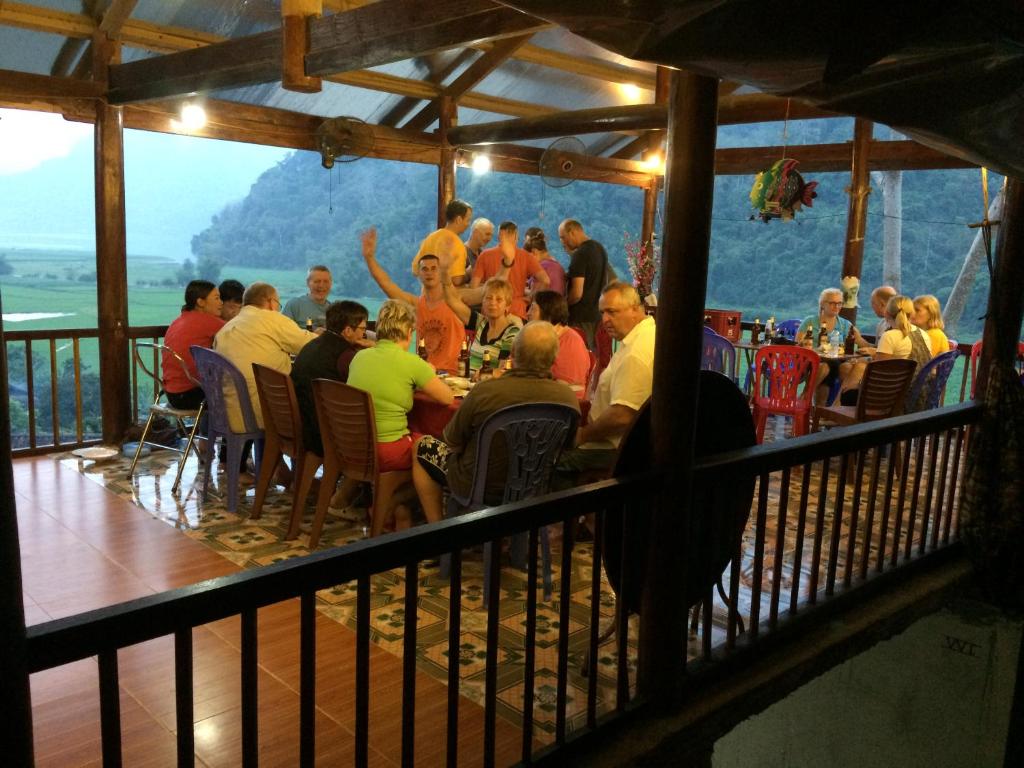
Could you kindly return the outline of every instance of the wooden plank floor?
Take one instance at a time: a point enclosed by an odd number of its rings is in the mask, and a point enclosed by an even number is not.
[[[50,456],[14,461],[26,620],[31,625],[238,571],[237,566],[77,472],[64,468]],[[89,766],[101,764],[97,664],[91,659],[31,676],[36,755],[38,766]],[[124,649],[119,655],[124,764],[132,766],[175,765],[173,639],[168,637]],[[194,727],[197,766],[240,765],[240,636],[237,618],[194,629],[195,678]],[[292,766],[298,762],[298,601],[288,601],[259,611],[260,762],[265,766]],[[323,765],[344,765],[353,758],[355,638],[351,630],[317,613],[317,762]],[[370,763],[379,766],[399,765],[402,676],[400,659],[371,644]],[[429,766],[445,763],[446,687],[419,672],[416,679],[416,764]],[[460,763],[475,764],[482,758],[483,710],[464,698],[460,710]],[[497,764],[515,763],[519,755],[521,732],[507,721],[498,719]]]

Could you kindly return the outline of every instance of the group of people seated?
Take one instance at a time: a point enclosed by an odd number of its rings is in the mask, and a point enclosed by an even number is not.
[[[573,450],[565,452],[556,470],[558,487],[572,486],[579,472],[610,466],[619,441],[652,391],[655,327],[633,286],[615,281],[606,283],[607,253],[575,220],[563,221],[558,233],[571,259],[567,272],[549,252],[541,229],[529,228],[524,249],[518,246],[518,225],[508,220],[498,227],[498,245],[488,249],[494,226],[482,218],[473,223],[467,242],[458,237],[469,227],[473,208],[459,199],[448,205],[446,226],[427,236],[411,263],[422,287],[418,296],[399,287],[376,259],[377,233],[373,228],[362,233],[360,245],[368,271],[388,298],[379,309],[373,338],[367,338],[368,310],[356,301],[329,301],[332,284],[328,267],[312,266],[307,277],[308,295],[291,299],[283,309],[276,288],[260,281],[232,294],[233,316],[227,317],[225,289],[199,280],[188,284],[183,312],[169,327],[164,343],[180,355],[196,377],[189,347],[193,344],[215,348],[242,372],[262,427],[252,363],[259,363],[292,376],[303,422],[305,448],[323,455],[311,384],[317,377],[343,381],[372,394],[380,471],[412,470],[415,489],[426,521],[440,520],[444,486],[469,490],[479,427],[497,409],[518,403],[560,402],[579,410],[592,366],[592,345],[598,321],[621,346],[593,384],[589,421],[578,429]],[[464,373],[465,353],[477,385],[467,394],[440,438],[412,433],[408,419],[416,392],[444,407],[453,403],[454,393],[443,377]],[[202,392],[175,382],[165,363],[165,390],[180,402],[201,402]],[[343,481],[330,505],[339,510],[352,503],[358,491],[356,484]],[[398,529],[410,525],[413,517],[400,511],[393,520]],[[487,355],[495,375],[479,376]],[[508,359],[507,370],[498,369],[498,361]]]
[[[805,318],[797,331],[796,341],[805,346],[815,346],[820,328],[829,333],[837,330],[844,340],[851,334],[858,350],[868,359],[902,358],[915,360],[919,369],[929,360],[950,350],[949,341],[945,334],[940,304],[934,295],[923,295],[912,298],[899,294],[891,285],[877,287],[871,294],[871,308],[879,320],[875,330],[875,340],[872,344],[840,312],[843,306],[843,291],[828,287],[820,293],[818,313]],[[845,405],[855,405],[868,360],[838,361],[825,358],[819,369],[814,402],[824,405],[835,382],[839,381],[839,401]]]

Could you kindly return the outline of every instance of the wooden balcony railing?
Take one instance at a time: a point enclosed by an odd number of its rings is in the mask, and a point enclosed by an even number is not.
[[[537,644],[537,552],[540,526],[561,524],[566,543],[571,523],[580,514],[595,512],[600,532],[605,515],[620,511],[627,527],[650,508],[664,476],[653,473],[604,482],[526,502],[491,509],[279,563],[29,628],[28,649],[32,673],[97,656],[104,765],[120,765],[121,733],[118,686],[118,650],[162,636],[174,635],[178,756],[179,764],[191,764],[194,749],[192,628],[228,617],[241,616],[242,765],[255,765],[258,757],[257,609],[284,601],[299,599],[299,765],[313,765],[317,668],[315,620],[316,591],[354,582],[356,591],[356,669],[352,708],[355,766],[368,764],[371,577],[392,569],[404,568],[403,692],[400,722],[374,724],[375,728],[394,728],[393,738],[401,740],[403,764],[413,764],[417,635],[418,562],[450,552],[452,559],[447,657],[457,684],[462,598],[462,549],[518,533],[529,532],[529,572],[526,596],[525,669],[522,692],[522,762],[544,759],[624,712],[635,683],[627,657],[629,625],[622,600],[615,610],[620,639],[616,656],[618,681],[613,712],[599,714],[593,692],[597,676],[590,677],[585,717],[569,730],[566,709],[569,614],[572,572],[588,574],[591,605],[586,631],[592,659],[598,646],[602,551],[622,543],[597,537],[588,561],[573,569],[571,546],[562,547],[560,577],[555,744],[538,750],[532,726],[536,695],[531,651]],[[701,686],[703,671],[723,668],[742,675],[739,665],[719,666],[725,658],[741,656],[794,622],[846,601],[877,579],[898,577],[901,569],[938,555],[958,538],[960,500],[957,492],[967,431],[979,418],[981,407],[971,403],[704,458],[694,470],[707,481],[728,482],[743,476],[760,478],[754,512],[723,576],[728,604],[709,591],[688,649],[694,671],[682,685]],[[500,565],[492,564],[486,628],[483,765],[495,765]],[[459,733],[459,685],[449,683],[446,734],[449,764],[454,764]],[[629,547],[619,546],[623,575],[633,570]],[[662,611],[686,611],[681,602]],[[629,709],[644,706],[637,698]]]
[[[55,329],[47,330],[4,332],[4,339],[7,345],[10,399],[20,407],[17,415],[12,407],[12,455],[16,457],[69,450],[98,443],[101,432],[97,343],[99,333],[97,329]],[[137,340],[160,340],[166,330],[166,325],[129,328],[130,355]],[[140,407],[151,401],[155,393],[140,390],[137,371],[133,370],[131,384],[132,417],[137,422]],[[84,395],[86,390],[95,396]]]

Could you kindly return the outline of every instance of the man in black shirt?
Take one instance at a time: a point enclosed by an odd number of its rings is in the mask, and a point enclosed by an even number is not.
[[[312,392],[312,381],[320,377],[343,382],[347,381],[349,365],[356,352],[366,346],[365,336],[367,325],[368,309],[356,302],[346,300],[330,304],[326,312],[326,329],[324,333],[303,347],[294,360],[291,371],[303,424],[303,441],[306,448],[323,457],[323,447]]]
[[[608,258],[604,247],[598,242],[589,238],[578,220],[567,219],[560,224],[558,231],[560,241],[570,257],[570,264],[567,276],[567,301],[569,305],[569,324],[583,332],[589,348],[595,352],[595,333],[600,317],[598,305],[608,265]]]

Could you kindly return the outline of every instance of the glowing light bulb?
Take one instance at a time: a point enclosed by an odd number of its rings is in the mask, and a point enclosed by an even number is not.
[[[479,175],[487,173],[491,170],[491,161],[488,155],[484,154],[476,154],[473,159],[472,164],[472,169],[475,174]]]
[[[640,87],[632,83],[621,84],[621,92],[624,98],[630,103],[638,103],[641,98],[641,91]]]
[[[201,106],[189,103],[182,106],[180,123],[186,130],[191,131],[197,130],[205,126],[207,119],[205,111]]]
[[[665,164],[661,154],[657,152],[653,152],[646,157],[643,162],[646,168],[652,173],[665,174]]]

